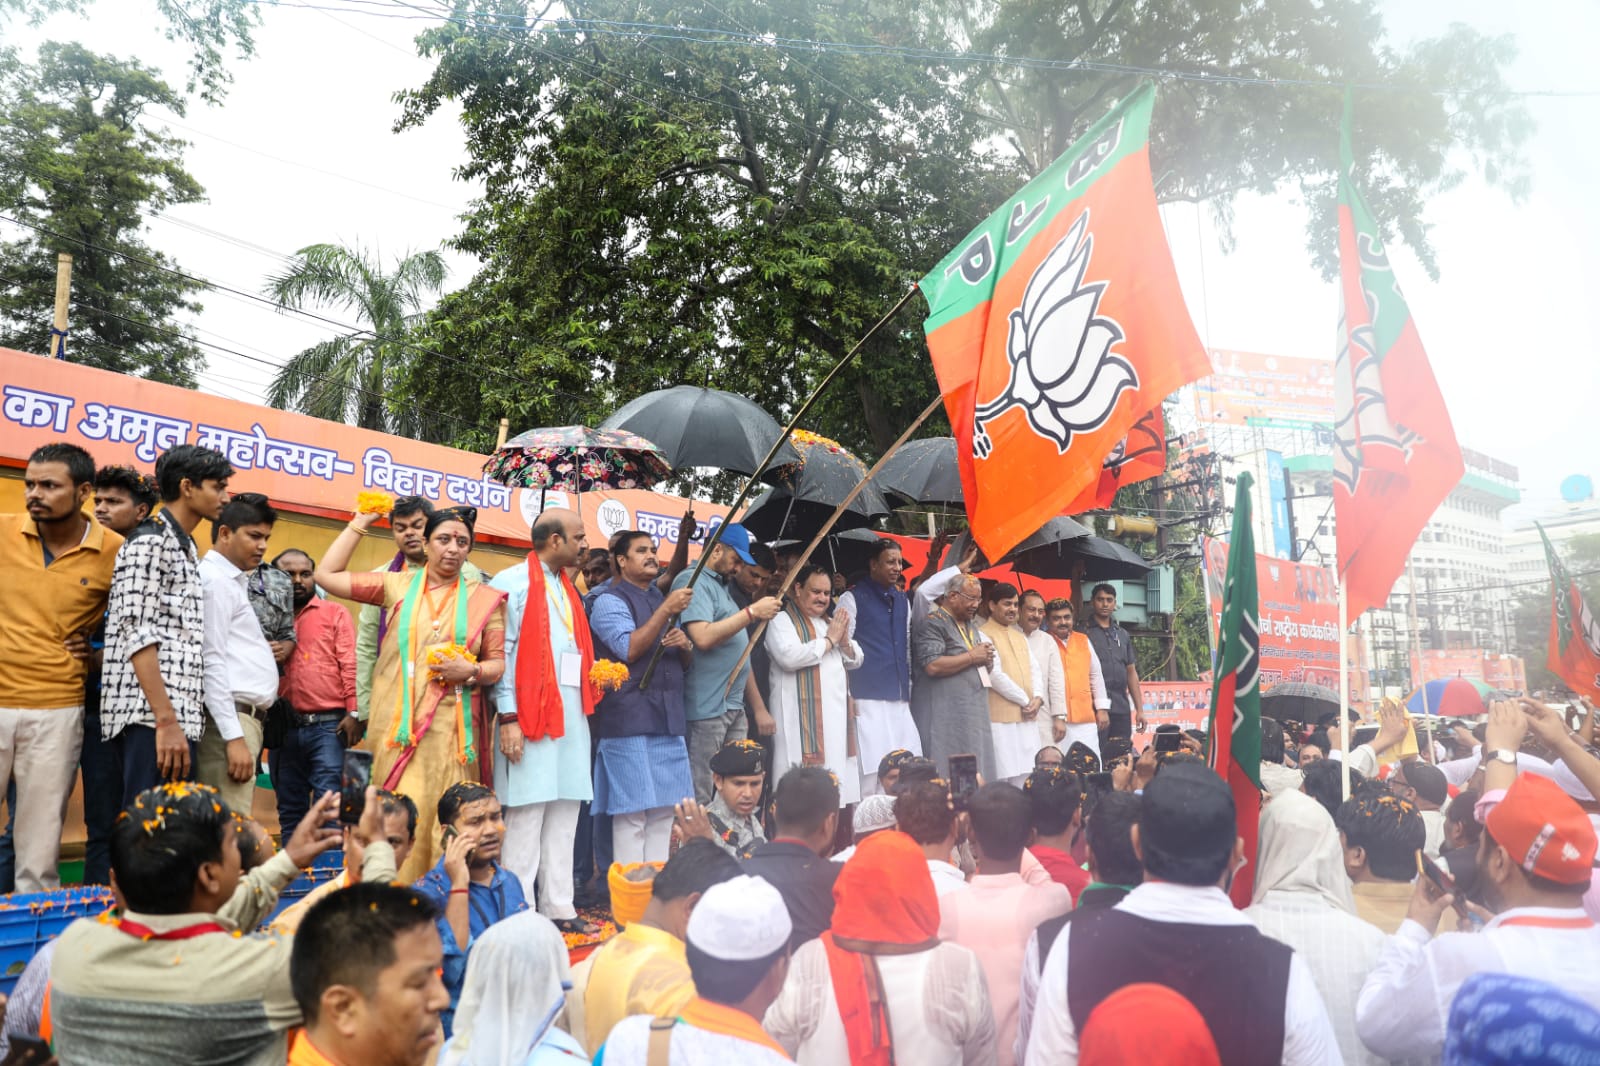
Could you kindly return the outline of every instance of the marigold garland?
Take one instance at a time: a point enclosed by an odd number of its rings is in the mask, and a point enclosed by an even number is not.
[[[395,501],[395,497],[385,491],[360,491],[357,496],[357,514],[370,514],[387,515],[392,512]]]
[[[627,665],[611,660],[601,659],[594,662],[589,673],[589,681],[603,691],[610,690],[619,690],[629,677],[629,671]]]
[[[426,661],[428,668],[433,671],[437,671],[447,663],[457,660],[472,664],[477,662],[477,656],[468,648],[459,644],[448,644],[435,647],[429,650]]]

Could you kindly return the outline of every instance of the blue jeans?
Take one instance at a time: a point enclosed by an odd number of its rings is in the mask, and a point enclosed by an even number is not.
[[[344,746],[337,732],[337,722],[327,722],[292,728],[288,731],[282,747],[269,755],[269,769],[276,792],[282,839],[287,840],[309,811],[313,798],[341,788]]]
[[[6,823],[3,833],[0,833],[0,893],[8,894],[15,891],[15,868],[16,864],[13,834],[16,799],[15,780],[8,782],[5,795],[6,815]]]
[[[112,744],[101,739],[101,725],[98,711],[89,711],[84,718],[84,736],[80,759],[83,788],[84,819],[86,830],[85,862],[83,884],[107,885],[110,881],[110,837],[115,820],[122,809],[123,790],[122,767]]]

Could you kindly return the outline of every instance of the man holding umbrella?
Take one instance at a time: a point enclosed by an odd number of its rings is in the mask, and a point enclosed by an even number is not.
[[[741,609],[731,590],[738,564],[755,565],[749,532],[740,524],[724,525],[719,542],[712,548],[701,578],[693,587],[693,595],[682,615],[683,627],[695,651],[684,683],[688,749],[696,800],[703,806],[710,803],[713,792],[709,760],[725,743],[746,738],[745,706],[747,686],[754,686],[745,649],[748,644],[747,625],[756,620],[771,620],[781,608],[780,601],[768,595]],[[673,582],[673,590],[687,587],[692,572],[684,572]]]
[[[899,546],[885,537],[872,547],[867,567],[868,577],[841,596],[836,609],[848,617],[848,637],[860,646],[871,669],[853,671],[848,678],[856,709],[856,744],[862,770],[862,796],[879,792],[877,767],[884,756],[900,748],[921,756],[921,741],[911,714],[910,599],[897,585],[904,564]]]

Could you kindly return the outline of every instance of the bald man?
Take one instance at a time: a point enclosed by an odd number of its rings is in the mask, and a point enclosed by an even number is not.
[[[973,621],[982,595],[978,578],[966,574],[952,584],[925,618],[914,621],[911,650],[913,671],[912,714],[922,738],[924,750],[944,772],[951,754],[975,754],[985,780],[999,781],[990,722],[988,694],[1000,669],[994,646]]]
[[[592,799],[587,677],[594,655],[585,614],[570,575],[586,556],[587,542],[581,518],[569,509],[549,509],[537,518],[530,529],[534,550],[525,563],[502,572],[490,584],[507,595],[505,674],[495,687],[497,717],[494,787],[504,811],[503,865],[518,877],[528,900],[537,897],[538,910],[564,931],[593,932],[594,928],[578,918],[573,903],[573,844],[581,803]]]

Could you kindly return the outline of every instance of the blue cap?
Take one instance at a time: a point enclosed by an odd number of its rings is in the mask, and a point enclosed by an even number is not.
[[[735,523],[727,523],[722,526],[721,530],[720,543],[728,547],[745,563],[749,565],[756,565],[756,561],[751,555],[749,550],[752,540],[748,530],[742,525]]]

